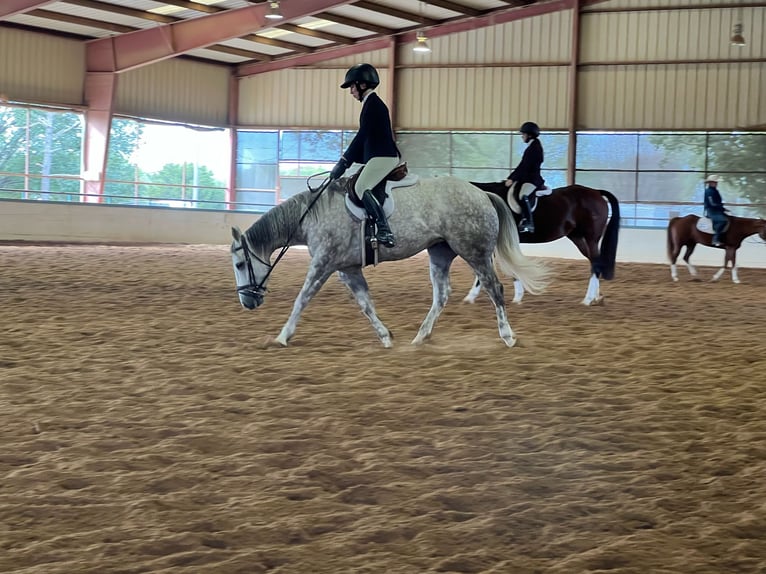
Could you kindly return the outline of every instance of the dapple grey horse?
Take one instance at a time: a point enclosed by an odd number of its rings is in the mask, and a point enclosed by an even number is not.
[[[517,229],[510,208],[498,197],[487,194],[468,182],[451,177],[420,180],[412,186],[393,189],[389,201],[394,201],[394,210],[388,220],[396,239],[396,247],[379,247],[379,261],[392,261],[408,258],[426,249],[430,257],[430,276],[433,288],[433,303],[412,343],[421,344],[429,337],[450,293],[449,270],[454,257],[459,256],[469,264],[485,288],[495,307],[500,338],[511,348],[516,340],[507,318],[502,285],[493,268],[493,253],[498,267],[504,274],[516,276],[530,293],[540,293],[547,285],[549,270],[542,262],[527,258],[520,251]],[[306,278],[288,319],[275,341],[285,346],[293,335],[302,311],[334,271],[353,294],[364,315],[368,318],[384,347],[392,347],[392,334],[377,316],[362,271],[363,241],[359,223],[349,215],[343,196],[344,182],[340,180],[327,183],[317,192],[310,190],[297,194],[268,211],[243,233],[237,228],[232,228],[231,254],[241,305],[248,309],[257,308],[263,303],[270,274],[279,258],[272,265],[271,256],[280,246],[283,251],[291,245],[308,245],[311,259]]]

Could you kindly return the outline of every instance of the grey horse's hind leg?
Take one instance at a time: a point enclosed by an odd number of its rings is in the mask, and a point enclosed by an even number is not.
[[[328,270],[326,263],[314,259],[310,265],[303,286],[294,303],[292,311],[288,320],[283,327],[276,339],[279,344],[286,346],[289,340],[293,335],[296,329],[298,321],[302,312],[311,300],[321,288],[332,273],[332,270]]]
[[[444,242],[433,246],[428,249],[430,260],[430,274],[433,290],[433,296],[432,305],[426,317],[422,323],[416,336],[411,343],[417,345],[422,344],[431,334],[436,321],[447,303],[451,290],[449,276],[450,266],[457,254]]]
[[[513,347],[516,343],[515,337],[507,318],[504,299],[503,287],[494,270],[491,259],[489,259],[482,264],[471,264],[481,284],[486,290],[495,307],[500,337],[501,337],[508,347]]]
[[[368,319],[376,332],[384,347],[389,348],[393,347],[392,334],[388,329],[381,321],[377,315],[369,293],[368,285],[360,268],[352,270],[339,271],[338,276],[341,282],[346,285],[353,294],[355,299],[363,313]]]

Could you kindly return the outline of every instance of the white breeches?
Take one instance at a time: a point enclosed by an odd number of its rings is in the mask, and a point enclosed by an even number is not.
[[[527,197],[535,191],[536,187],[534,184],[528,183],[523,183],[520,187],[518,195],[519,195],[519,198]]]
[[[365,190],[370,190],[383,180],[389,173],[398,166],[401,160],[397,157],[376,157],[370,159],[362,168],[355,185],[355,192],[361,201]]]

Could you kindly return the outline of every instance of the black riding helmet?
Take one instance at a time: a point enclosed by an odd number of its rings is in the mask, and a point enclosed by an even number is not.
[[[533,138],[539,137],[540,133],[540,128],[536,123],[527,121],[522,124],[519,130],[520,133],[524,133],[528,135]]]
[[[354,84],[365,83],[369,88],[373,89],[379,85],[380,81],[378,73],[373,65],[366,63],[361,63],[351,67],[346,73],[344,81],[340,86],[343,90]]]

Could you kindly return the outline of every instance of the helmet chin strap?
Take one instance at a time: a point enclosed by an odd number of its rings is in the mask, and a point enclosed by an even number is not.
[[[360,84],[362,84],[360,82],[356,82],[353,84],[355,84],[357,91],[359,95],[359,102],[360,100],[361,102],[364,97],[365,93],[371,89],[372,88],[368,87],[363,90],[362,89]]]

